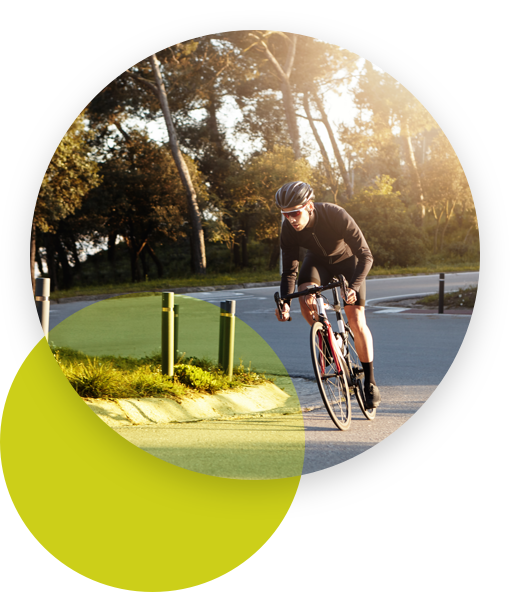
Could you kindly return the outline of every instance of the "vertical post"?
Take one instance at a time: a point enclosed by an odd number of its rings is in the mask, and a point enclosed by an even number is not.
[[[225,319],[224,312],[226,308],[226,302],[222,301],[220,304],[220,317],[219,336],[218,359],[218,366],[224,369],[224,339],[225,323]]]
[[[173,330],[174,338],[174,364],[178,359],[178,344],[179,322],[179,305],[174,305],[174,332]]]
[[[281,244],[279,244],[279,263],[280,277],[283,273],[283,260],[282,255]],[[281,214],[281,222],[279,232],[279,243],[281,239],[282,226],[285,219],[285,218],[283,214]]]
[[[222,348],[220,345],[220,363],[224,371],[228,376],[229,380],[232,380],[233,372],[234,351],[235,343],[235,311],[236,301],[226,301],[221,303],[221,314],[220,319],[223,319],[223,332],[220,327],[220,334],[222,338]]]
[[[50,295],[50,278],[36,278],[35,294],[36,308],[42,327],[44,335],[48,341],[49,325]]]
[[[445,279],[445,275],[444,273],[440,273],[439,286],[439,297],[438,310],[438,314],[443,314],[444,312],[444,295]]]
[[[163,292],[162,295],[162,374],[172,376],[174,375],[174,292]]]

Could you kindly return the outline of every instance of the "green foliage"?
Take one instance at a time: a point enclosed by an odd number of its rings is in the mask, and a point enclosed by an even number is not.
[[[101,184],[101,178],[97,161],[93,158],[92,151],[89,144],[92,138],[92,133],[86,130],[83,113],[71,126],[59,144],[53,156],[43,179],[36,204],[34,215],[35,226],[42,232],[55,232],[58,222],[73,213],[79,208],[91,189]]]
[[[258,240],[275,240],[278,236],[281,222],[280,213],[274,204],[274,196],[279,187],[288,182],[298,180],[311,183],[313,178],[313,172],[312,168],[306,159],[295,160],[292,148],[280,145],[276,145],[273,150],[261,153],[254,156],[247,162],[242,172],[236,176],[231,185],[235,199],[233,203],[232,214],[239,216],[249,216],[251,228]]]
[[[475,304],[477,293],[477,285],[462,288],[453,292],[446,292],[444,295],[444,308],[473,308]],[[433,294],[419,299],[416,303],[430,306],[437,307],[439,303],[439,294]]]
[[[175,366],[174,372],[177,380],[184,385],[201,391],[213,392],[219,389],[219,381],[215,379],[214,375],[198,367],[187,364],[181,364]]]
[[[353,200],[348,203],[347,210],[361,228],[373,254],[375,265],[386,267],[393,266],[408,266],[419,262],[425,258],[426,254],[422,233],[415,225],[407,208],[399,196],[399,192],[393,192],[393,186],[394,180],[387,176],[377,177],[374,185],[362,190]]]
[[[239,270],[258,270],[258,276],[248,272],[244,281],[275,279],[273,271],[263,274],[262,268],[276,269],[280,216],[273,204],[275,190],[286,182],[300,179],[313,185],[318,201],[342,202],[361,228],[374,252],[376,268],[392,268],[448,262],[476,264],[480,252],[475,210],[464,173],[452,147],[431,116],[415,97],[392,77],[345,49],[308,37],[275,31],[235,31],[191,39],[157,53],[179,141],[198,195],[205,236],[209,277],[194,278],[190,246],[191,233],[185,192],[168,147],[148,137],[147,125],[162,116],[158,99],[139,79],[154,81],[150,60],[144,59],[104,88],[70,129],[56,151],[43,182],[34,217],[38,232],[40,270],[46,262],[53,288],[104,284],[104,291],[139,290],[141,286],[119,287],[124,281],[141,282],[148,288],[240,282]],[[342,172],[331,153],[331,141],[321,132],[332,165],[328,165],[311,133],[305,136],[304,95],[309,97],[317,130],[324,131],[315,96],[325,104],[348,173]],[[357,116],[352,127],[338,126],[331,106],[346,89],[353,95]],[[307,157],[296,160],[289,131],[289,103],[301,118],[301,153]],[[284,67],[293,38],[297,40],[294,61],[287,78],[292,96],[282,99],[282,79],[270,55]],[[83,261],[82,244],[108,245],[108,249]],[[346,174],[352,179],[356,197],[347,201]],[[428,211],[422,220],[422,204]]]
[[[182,357],[174,367],[174,377],[169,377],[162,374],[161,367],[161,354],[156,353],[142,358],[108,356],[90,357],[78,351],[65,347],[56,348],[52,345],[52,351],[64,374],[78,394],[85,398],[121,398],[156,397],[171,398],[178,401],[184,397],[191,397],[198,393],[213,393],[223,390],[267,382],[264,376],[245,368],[242,363],[234,369],[232,382],[224,372],[209,360]]]

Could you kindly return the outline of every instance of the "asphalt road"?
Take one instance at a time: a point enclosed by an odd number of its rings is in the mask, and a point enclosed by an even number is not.
[[[236,315],[256,330],[270,345],[285,365],[296,387],[304,412],[305,446],[304,473],[314,472],[347,460],[365,451],[391,434],[410,418],[423,404],[439,384],[453,361],[463,341],[470,319],[468,315],[443,314],[415,314],[384,306],[384,300],[389,299],[438,292],[438,275],[370,279],[367,284],[367,320],[374,337],[375,351],[375,375],[382,394],[382,402],[374,422],[365,421],[353,400],[354,417],[350,430],[342,433],[333,425],[322,405],[314,379],[309,352],[309,327],[299,314],[297,304],[293,304],[293,322],[281,324],[275,320],[273,295],[277,288],[268,287],[223,291],[191,293],[187,295],[217,304],[224,300],[236,300]],[[161,428],[128,428],[123,430],[123,436],[138,446],[167,461],[171,458],[175,432],[169,431],[167,437]],[[89,301],[51,305],[50,328],[74,312],[93,303]],[[445,286],[447,291],[478,283],[478,271],[458,274],[447,274]],[[222,430],[219,422],[202,422],[196,425],[208,430]],[[229,442],[230,432],[223,430],[225,437],[222,446],[227,452],[235,443]],[[187,465],[184,457],[181,466]]]

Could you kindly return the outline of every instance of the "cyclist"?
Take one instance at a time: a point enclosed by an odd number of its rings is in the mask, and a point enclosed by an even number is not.
[[[349,284],[346,296],[345,311],[354,336],[356,349],[364,370],[365,380],[366,409],[376,408],[381,401],[380,393],[375,381],[373,363],[373,339],[365,319],[366,277],[373,263],[373,256],[361,231],[353,219],[342,207],[329,203],[314,203],[314,193],[312,188],[304,182],[297,181],[284,184],[276,193],[275,201],[285,218],[281,231],[281,245],[283,266],[280,291],[282,299],[294,292],[297,275],[299,292],[313,285],[323,285],[329,283],[334,275],[343,274]],[[302,315],[309,324],[313,325],[314,296],[299,297]],[[290,307],[286,302],[283,306],[283,318],[275,311],[278,321],[284,321],[289,318]],[[305,247],[307,251],[298,277],[299,247]]]

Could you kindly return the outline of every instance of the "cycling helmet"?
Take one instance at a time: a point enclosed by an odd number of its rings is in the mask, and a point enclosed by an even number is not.
[[[287,183],[280,188],[275,195],[275,202],[278,208],[284,209],[303,206],[305,203],[314,198],[313,189],[307,184],[300,181]]]

